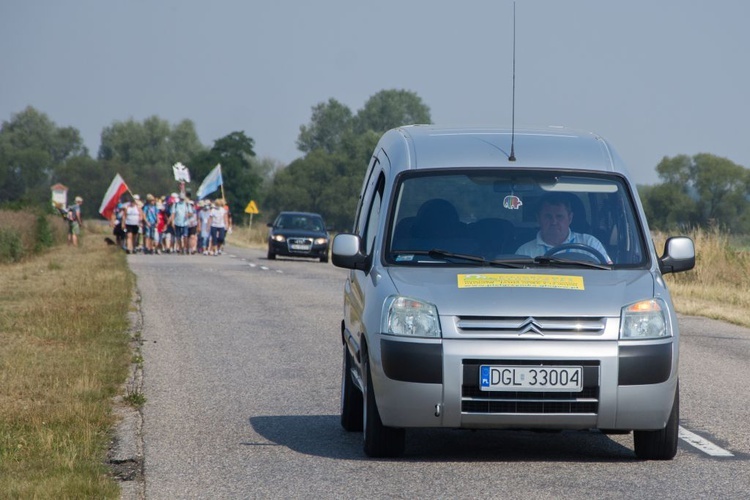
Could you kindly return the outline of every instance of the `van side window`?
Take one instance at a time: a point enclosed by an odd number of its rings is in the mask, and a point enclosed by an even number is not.
[[[377,234],[382,204],[382,200],[385,184],[385,176],[381,173],[374,192],[367,217],[367,221],[363,236],[363,240],[365,243],[365,254],[372,254],[375,239]]]
[[[362,205],[367,202],[367,194],[369,190],[368,187],[372,179],[373,174],[377,171],[377,166],[379,165],[380,161],[377,156],[373,156],[369,165],[363,181],[360,197],[358,203],[356,214],[353,227],[353,233],[356,234],[361,226],[360,223],[366,208]]]

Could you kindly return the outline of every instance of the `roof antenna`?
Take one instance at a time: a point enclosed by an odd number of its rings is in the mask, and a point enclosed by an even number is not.
[[[516,47],[516,4],[514,0],[513,7],[513,48],[512,71],[512,120],[511,143],[510,155],[509,155],[508,159],[511,163],[516,161],[514,150],[514,141],[515,135],[514,131],[515,125],[515,69]]]

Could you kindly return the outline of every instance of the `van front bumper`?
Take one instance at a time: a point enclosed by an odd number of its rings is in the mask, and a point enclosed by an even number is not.
[[[677,383],[675,344],[672,339],[657,342],[569,341],[447,339],[415,342],[411,340],[382,336],[371,368],[375,393],[381,419],[385,425],[395,427],[511,428],[646,430],[664,428],[670,413]],[[584,367],[584,387],[581,393],[503,393],[478,391],[478,367],[482,364],[498,364],[580,366]]]

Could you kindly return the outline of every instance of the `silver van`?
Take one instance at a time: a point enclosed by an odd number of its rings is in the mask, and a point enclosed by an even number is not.
[[[685,236],[667,239],[662,257],[657,255],[634,183],[609,143],[597,135],[556,128],[538,130],[458,129],[417,125],[390,130],[379,141],[365,175],[352,234],[337,234],[332,246],[332,263],[350,270],[345,285],[341,331],[343,350],[341,425],[348,431],[364,431],[364,452],[371,457],[400,456],[405,450],[405,429],[435,427],[475,429],[598,429],[607,433],[633,432],[635,454],[642,459],[671,459],[676,455],[679,412],[679,334],[675,311],[662,274],[692,269],[695,261],[694,242]]]

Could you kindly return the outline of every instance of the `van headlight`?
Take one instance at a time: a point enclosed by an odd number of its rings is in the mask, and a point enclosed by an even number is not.
[[[406,297],[397,296],[391,298],[387,310],[383,316],[384,320],[382,331],[386,334],[400,336],[423,337],[441,337],[441,332],[437,310],[433,304]]]
[[[652,299],[639,302],[623,307],[621,313],[620,340],[637,340],[662,338],[671,336],[671,332],[668,326],[666,315],[666,305],[659,299]]]

